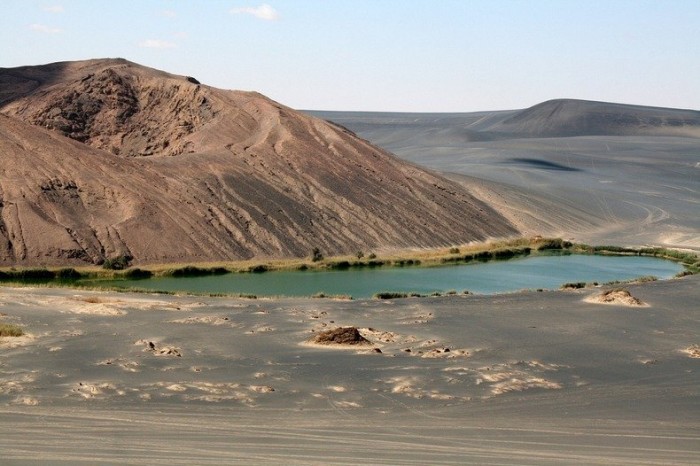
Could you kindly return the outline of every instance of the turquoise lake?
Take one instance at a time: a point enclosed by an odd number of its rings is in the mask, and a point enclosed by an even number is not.
[[[121,287],[134,287],[153,290],[210,293],[252,294],[259,296],[309,296],[319,293],[330,295],[348,295],[354,298],[368,298],[379,292],[414,292],[425,294],[436,292],[444,293],[453,290],[459,293],[467,290],[473,293],[490,294],[530,289],[558,289],[563,283],[576,282],[594,282],[603,283],[618,280],[627,280],[644,276],[654,276],[660,279],[670,278],[684,269],[681,265],[671,261],[648,257],[628,256],[574,255],[552,255],[548,256],[533,256],[502,261],[433,267],[392,267],[354,268],[338,271],[282,271],[259,273],[235,273],[212,276],[174,278],[170,277],[135,280],[117,280],[94,282],[90,284]]]

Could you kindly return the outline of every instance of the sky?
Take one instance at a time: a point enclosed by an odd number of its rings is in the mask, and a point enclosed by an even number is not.
[[[700,0],[262,0],[1,0],[3,4],[0,20],[0,68],[95,58],[119,57],[172,73],[192,76],[205,84],[227,89],[255,90],[295,109],[419,112],[463,112],[525,108],[553,98],[571,98],[700,110]]]

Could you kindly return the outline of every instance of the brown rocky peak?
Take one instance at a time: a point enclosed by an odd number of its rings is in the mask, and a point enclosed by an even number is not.
[[[45,72],[40,82],[35,78],[38,73],[16,68],[12,74],[17,92],[13,95],[7,95],[3,111],[30,123],[56,131],[63,135],[96,148],[125,156],[176,155],[194,151],[193,143],[186,138],[212,119],[215,114],[208,96],[209,92],[195,78],[171,75],[137,65],[124,60],[97,60],[86,62],[82,67],[67,65],[61,67],[47,65],[54,73]],[[39,86],[33,93],[21,93],[30,87],[32,82]]]

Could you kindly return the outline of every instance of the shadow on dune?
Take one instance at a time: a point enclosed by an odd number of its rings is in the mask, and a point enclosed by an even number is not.
[[[509,163],[529,165],[533,168],[556,171],[579,172],[583,170],[576,168],[563,165],[558,163],[540,159],[520,157],[514,157],[516,158],[511,158],[503,162],[509,164]]]

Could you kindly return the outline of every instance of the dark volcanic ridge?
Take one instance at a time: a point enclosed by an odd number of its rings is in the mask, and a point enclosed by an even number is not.
[[[202,85],[194,78],[168,74],[119,59],[72,62],[0,70],[0,155],[0,265],[96,264],[119,255],[131,255],[136,263],[154,263],[233,260],[257,257],[304,257],[316,248],[329,255],[385,248],[434,247],[518,234],[514,226],[458,184],[399,159],[339,126],[297,112],[254,92],[228,91]]]
[[[544,102],[516,113],[489,127],[486,131],[533,137],[603,136],[678,136],[700,138],[700,111],[620,104],[569,99],[558,99]]]

